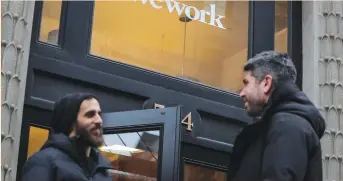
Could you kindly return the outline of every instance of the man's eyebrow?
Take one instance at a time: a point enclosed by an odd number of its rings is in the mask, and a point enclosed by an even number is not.
[[[85,110],[85,114],[91,113],[96,111],[94,110],[87,110],[86,112]]]
[[[86,111],[85,114],[90,113],[98,112],[100,114],[103,112],[100,110],[91,109],[91,110]]]

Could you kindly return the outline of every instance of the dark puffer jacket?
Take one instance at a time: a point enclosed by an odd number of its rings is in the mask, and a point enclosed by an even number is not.
[[[320,140],[325,130],[325,122],[318,110],[309,100],[304,93],[299,90],[295,84],[291,83],[286,83],[275,89],[262,115],[261,120],[245,127],[237,137],[235,142],[232,156],[229,167],[228,178],[229,181],[322,181],[322,160]]]
[[[106,172],[107,169],[112,168],[111,164],[101,155],[97,149],[92,149],[89,159],[80,155],[85,155],[84,151],[78,149],[77,139],[72,139],[63,134],[55,134],[51,135],[40,151],[31,156],[25,164],[23,170],[23,181],[111,181],[112,177]]]

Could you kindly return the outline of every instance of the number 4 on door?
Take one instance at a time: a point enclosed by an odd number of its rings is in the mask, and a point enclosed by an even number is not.
[[[187,114],[183,119],[181,123],[187,125],[187,126],[186,130],[191,131],[192,131],[193,124],[192,121],[191,116],[191,112]]]

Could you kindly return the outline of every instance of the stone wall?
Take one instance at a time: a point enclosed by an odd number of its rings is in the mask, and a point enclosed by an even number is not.
[[[343,99],[343,1],[316,1],[314,2],[303,2],[303,49],[304,65],[303,73],[304,77],[303,82],[304,91],[315,103],[326,120],[327,128],[323,138],[321,139],[323,155],[323,173],[324,180],[330,181],[334,180],[338,181],[343,179],[343,164],[342,160],[343,152]]]
[[[16,175],[18,157],[20,140],[21,125],[24,100],[26,79],[30,46],[31,33],[33,17],[34,1],[7,1],[1,0],[1,15],[2,13],[1,24],[1,170],[1,181],[15,181]]]

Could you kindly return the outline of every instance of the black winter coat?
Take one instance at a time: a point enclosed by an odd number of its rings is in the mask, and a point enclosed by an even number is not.
[[[322,137],[325,130],[325,122],[318,110],[309,100],[304,93],[299,90],[295,84],[291,83],[285,83],[274,90],[272,95],[268,102],[260,121],[254,123],[245,127],[237,137],[235,141],[232,155],[229,167],[228,178],[229,181],[322,181],[322,162],[320,138]]]
[[[111,181],[112,177],[106,172],[107,169],[112,168],[111,164],[101,155],[97,149],[92,149],[89,159],[80,155],[85,155],[85,152],[78,151],[77,140],[71,139],[63,134],[55,134],[51,135],[40,151],[36,153],[28,159],[23,168],[23,181]]]

